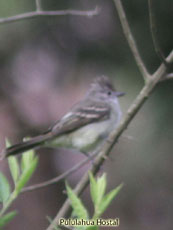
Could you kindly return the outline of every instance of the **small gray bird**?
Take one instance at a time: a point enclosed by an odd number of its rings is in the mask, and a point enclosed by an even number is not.
[[[22,153],[33,148],[44,147],[59,147],[75,149],[87,154],[88,152],[96,149],[108,136],[111,131],[115,130],[121,118],[122,113],[119,104],[118,97],[125,95],[121,92],[117,92],[107,77],[103,76],[103,77],[98,78],[94,81],[89,90],[83,99],[78,103],[72,107],[72,109],[43,134],[32,138],[28,140],[18,144],[12,146],[3,150],[3,156],[7,157],[21,153]]]

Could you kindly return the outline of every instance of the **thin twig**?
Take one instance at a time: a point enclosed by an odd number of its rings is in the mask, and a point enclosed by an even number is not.
[[[161,82],[168,74],[167,73],[167,67],[163,64],[161,64],[159,68],[157,70],[153,75],[154,79],[156,75],[157,77],[158,73],[162,72],[160,73],[162,73],[162,77],[160,79]],[[173,57],[172,59],[173,54],[173,50],[172,50],[168,57],[166,59],[167,62],[171,64],[172,62],[173,64]]]
[[[48,11],[37,11],[29,12],[21,14],[20,14],[13,16],[4,18],[0,18],[0,24],[12,22],[16,22],[17,21],[26,19],[30,18],[34,18],[40,16],[62,16],[69,15],[78,16],[82,16],[91,17],[97,15],[99,12],[99,8],[97,7],[93,10],[84,11],[76,10],[66,10]]]
[[[130,47],[137,64],[140,71],[146,83],[148,79],[149,81],[150,76],[146,68],[140,55],[134,38],[131,32],[127,19],[126,15],[121,2],[120,0],[114,0],[115,5],[117,9],[117,10],[120,20],[123,30],[124,33]]]
[[[42,0],[35,0],[36,7],[36,11],[41,11],[42,10],[41,1]]]
[[[153,10],[153,0],[148,0],[149,15],[150,25],[150,29],[151,33],[154,46],[155,51],[161,62],[162,62],[166,65],[165,66],[169,68],[169,64],[166,60],[164,55],[159,44],[157,37],[157,30],[156,26],[154,13]]]
[[[160,83],[161,82],[168,80],[173,80],[173,73],[169,73],[169,74],[164,75],[164,77],[160,79]]]
[[[105,155],[109,155],[112,148],[120,136],[127,127],[133,118],[137,113],[147,99],[151,93],[155,88],[157,84],[160,80],[165,73],[166,75],[166,69],[165,65],[162,64],[152,76],[148,82],[145,85],[132,104],[128,110],[124,118],[120,123],[115,131],[111,133],[109,137],[107,142],[104,145],[101,151],[98,155],[95,161],[93,166],[91,167],[91,171],[95,174],[98,170],[105,160]],[[59,219],[66,216],[66,215],[70,209],[70,203],[68,199],[67,199],[52,222],[52,224],[46,229],[49,230],[53,230],[53,226],[54,226],[59,223]],[[79,195],[85,188],[88,184],[88,172],[86,172],[80,181],[77,185],[75,189],[76,194]],[[166,61],[173,61],[173,50],[168,57]]]
[[[171,74],[167,74],[165,77],[165,80],[172,80],[173,78],[173,73],[169,73]]]
[[[96,156],[97,152],[93,153],[90,157],[88,157],[80,162],[78,163],[70,169],[64,173],[54,178],[44,182],[37,184],[26,187],[22,189],[22,193],[30,191],[34,191],[48,186],[51,185],[56,184],[64,179],[68,176],[75,172],[83,166],[90,161]]]

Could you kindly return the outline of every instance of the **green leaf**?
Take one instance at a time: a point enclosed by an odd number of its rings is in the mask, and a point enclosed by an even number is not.
[[[11,145],[10,141],[6,138],[5,141],[6,148],[10,147]]]
[[[0,202],[3,202],[3,204],[7,201],[10,195],[10,186],[8,182],[8,181],[4,175],[0,172]]]
[[[29,166],[28,164],[26,168],[25,166],[25,169],[20,177],[16,186],[16,190],[17,194],[19,194],[21,190],[25,185],[28,181],[34,172],[37,166],[38,162],[38,157],[35,157],[29,164]]]
[[[97,196],[96,205],[99,205],[102,200],[103,196],[104,196],[107,183],[106,178],[106,174],[104,173],[101,177],[97,179]]]
[[[99,229],[98,226],[90,226],[85,229],[87,230],[98,230]]]
[[[4,216],[0,218],[0,229],[3,227],[15,217],[17,213],[16,211],[11,211],[13,212],[10,212]]]
[[[96,181],[92,174],[92,173],[89,172],[90,182],[90,191],[92,199],[93,202],[95,207],[98,206],[102,199],[105,193],[106,186],[107,184],[106,179],[106,175],[105,173],[100,177]]]
[[[82,202],[73,191],[69,186],[66,182],[66,184],[67,194],[69,199],[70,199],[73,210],[74,211],[76,216],[80,219],[84,219],[87,220],[88,218],[88,213],[86,209],[82,203]]]
[[[97,218],[101,216],[101,215],[107,208],[111,202],[116,196],[119,192],[123,185],[124,184],[120,184],[119,186],[114,189],[104,196],[99,206],[99,210],[98,208],[97,212],[98,210],[97,215],[96,219]]]
[[[21,167],[22,171],[23,171],[27,170],[30,166],[30,164],[33,160],[34,156],[34,151],[32,150],[30,150],[28,151],[24,153],[23,153],[21,161]]]
[[[20,171],[19,169],[19,165],[16,157],[12,156],[11,156],[9,157],[8,158],[8,162],[10,170],[14,183],[15,184],[16,184],[19,176]]]
[[[94,178],[92,173],[90,172],[89,171],[90,185],[90,191],[92,200],[95,205],[97,198],[98,191],[97,193],[97,184],[95,178]]]
[[[86,230],[86,226],[77,226],[76,225],[75,230]],[[71,230],[70,228],[69,230]],[[65,229],[64,228],[64,230],[65,230]],[[67,228],[67,230],[68,230],[68,229]]]

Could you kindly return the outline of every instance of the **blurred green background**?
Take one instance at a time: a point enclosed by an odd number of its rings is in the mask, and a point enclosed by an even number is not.
[[[4,146],[4,140],[6,136],[14,143],[21,141],[24,136],[34,136],[44,131],[70,109],[85,93],[91,81],[99,75],[107,75],[112,79],[118,90],[126,92],[126,96],[119,100],[124,114],[144,84],[123,34],[113,1],[109,0],[70,0],[66,1],[44,0],[42,4],[44,9],[50,10],[67,9],[79,9],[87,10],[99,6],[101,10],[98,16],[90,18],[75,16],[64,16],[36,18],[8,24],[0,24],[0,140],[1,150]],[[107,172],[110,190],[124,181],[125,186],[105,214],[103,218],[120,217],[120,226],[116,229],[127,230],[144,230],[148,229],[157,230],[166,229],[171,230],[173,225],[173,187],[172,183],[173,173],[172,167],[173,157],[173,92],[173,81],[167,81],[160,84],[131,123],[115,147],[110,157],[101,169],[100,173]],[[22,194],[11,208],[19,210],[19,215],[5,228],[9,230],[15,229],[36,230],[46,229],[48,223],[46,216],[54,217],[66,198],[64,192],[64,182],[38,191]],[[131,28],[143,59],[149,71],[153,72],[161,64],[154,51],[149,26],[147,0],[122,0],[124,5]],[[56,176],[68,169],[84,157],[80,154],[73,155],[70,151],[60,150],[42,149],[37,151],[40,159],[39,166],[30,184],[41,182]],[[165,55],[168,55],[172,48],[173,32],[172,28],[173,16],[173,0],[154,0],[154,7],[158,29],[158,38]],[[0,17],[10,16],[35,9],[35,1],[17,0],[0,0]],[[86,169],[86,167],[71,176],[68,180],[73,187],[77,183]],[[87,190],[82,196],[84,202],[92,212],[91,200]],[[1,170],[8,175],[7,162],[5,161],[0,163]]]

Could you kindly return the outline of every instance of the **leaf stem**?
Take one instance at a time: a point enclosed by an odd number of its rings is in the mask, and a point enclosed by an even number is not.
[[[11,194],[9,198],[5,204],[0,212],[0,217],[4,216],[3,215],[12,203],[16,198],[17,197],[17,193],[16,188]]]

